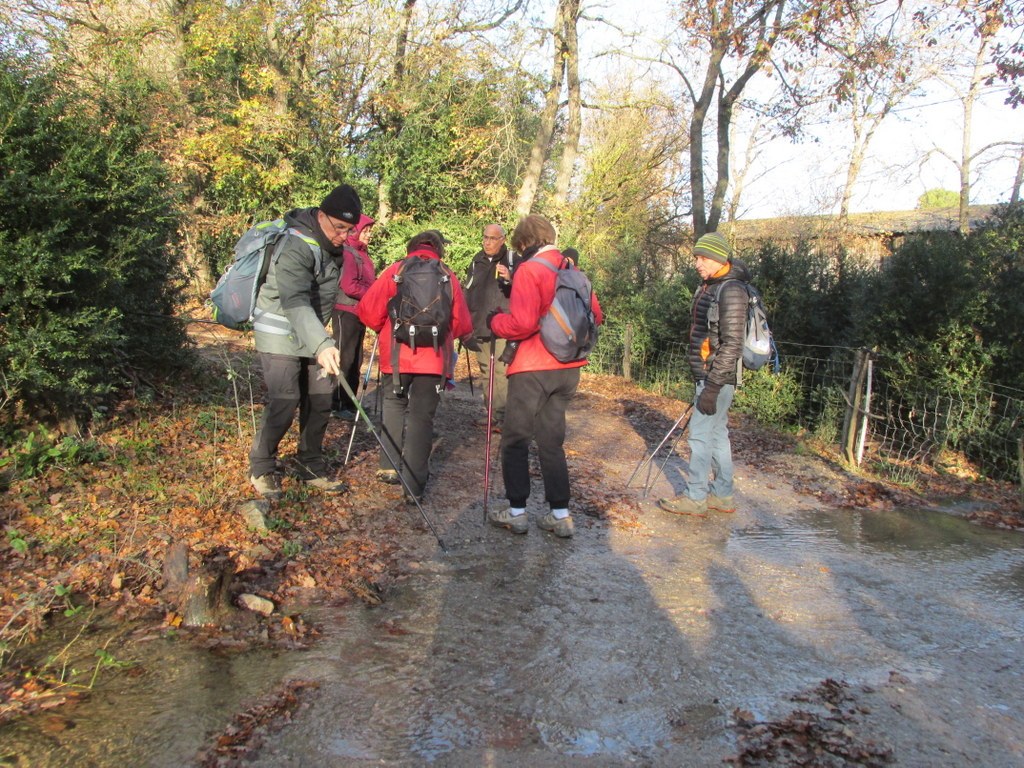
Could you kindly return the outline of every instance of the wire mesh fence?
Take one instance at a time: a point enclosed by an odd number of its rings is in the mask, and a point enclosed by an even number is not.
[[[913,482],[924,467],[1020,483],[1024,474],[1024,392],[990,384],[977,385],[970,391],[954,391],[919,382],[913,387],[894,387],[888,381],[886,355],[872,354],[872,374],[862,388],[856,411],[851,398],[859,354],[866,356],[866,352],[844,347],[810,346],[778,342],[783,365],[778,375],[793,379],[798,400],[786,407],[787,423],[774,425],[799,427],[828,443],[843,443],[845,427],[854,431],[851,442],[856,445],[855,460],[869,464],[874,470],[900,481]],[[685,342],[677,342],[651,354],[632,355],[631,378],[644,387],[685,400],[693,395]],[[591,360],[601,371],[622,374],[622,338],[602,339]]]

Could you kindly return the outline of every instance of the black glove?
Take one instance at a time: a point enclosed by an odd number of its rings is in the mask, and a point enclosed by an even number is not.
[[[461,344],[464,349],[467,349],[475,353],[478,353],[482,351],[479,341],[472,334],[461,339]]]
[[[519,345],[519,341],[510,341],[507,342],[504,350],[498,359],[501,362],[506,365],[510,365],[513,361]]]
[[[488,329],[491,330],[492,321],[496,315],[502,313],[502,311],[499,307],[491,310],[488,314],[486,318],[486,324]]]
[[[717,398],[722,386],[721,384],[706,383],[697,401],[696,406],[699,412],[705,415],[715,415],[717,408]]]

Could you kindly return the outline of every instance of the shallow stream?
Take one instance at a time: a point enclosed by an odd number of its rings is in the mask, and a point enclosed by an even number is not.
[[[287,679],[320,683],[291,724],[276,733],[251,764],[259,766],[461,765],[718,765],[737,750],[736,710],[763,721],[783,717],[798,706],[791,698],[827,679],[847,682],[863,707],[853,727],[860,739],[892,747],[895,765],[1024,765],[1024,534],[983,529],[946,514],[919,510],[865,512],[796,508],[779,511],[777,500],[750,495],[735,516],[678,518],[646,508],[637,530],[616,529],[580,516],[575,539],[560,541],[534,528],[520,537],[481,525],[479,506],[446,523],[451,552],[413,563],[411,575],[379,608],[303,608],[324,634],[308,652],[213,654],[165,638],[124,644],[115,655],[140,661],[145,673],[105,672],[90,699],[69,709],[25,719],[0,730],[0,766],[187,766],[234,715]]]

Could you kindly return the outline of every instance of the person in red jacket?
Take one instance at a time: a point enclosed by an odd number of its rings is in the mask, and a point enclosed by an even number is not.
[[[356,306],[375,280],[375,267],[368,254],[368,246],[371,229],[375,222],[369,216],[361,215],[359,221],[350,233],[343,247],[343,261],[338,293],[332,317],[333,336],[340,352],[341,374],[354,393],[358,391],[364,337],[366,327],[359,319],[355,311]],[[355,415],[355,405],[342,387],[336,385],[332,401],[332,415],[338,418],[352,419]]]
[[[473,336],[472,319],[460,285],[454,274],[450,274],[452,293],[451,315],[448,339],[436,346],[428,343],[413,347],[396,340],[390,328],[389,302],[398,292],[395,275],[405,262],[404,258],[386,268],[355,307],[360,320],[379,334],[379,362],[381,371],[389,382],[394,376],[393,347],[397,344],[400,393],[397,386],[384,386],[382,439],[396,459],[401,458],[401,470],[394,467],[382,448],[379,461],[378,479],[395,484],[402,482],[397,472],[402,471],[407,487],[418,499],[422,497],[429,475],[428,463],[431,447],[434,418],[449,367],[449,357],[453,339],[459,338],[467,349],[480,348]],[[437,230],[428,230],[412,237],[407,244],[407,256],[441,260],[444,253],[444,239]]]
[[[488,511],[488,519],[494,525],[519,533],[527,532],[526,504],[530,493],[529,448],[532,439],[537,444],[546,498],[550,511],[537,521],[538,527],[566,539],[574,534],[573,521],[569,514],[570,486],[564,446],[567,406],[578,388],[581,367],[586,365],[586,359],[562,364],[549,353],[539,334],[540,321],[554,300],[556,273],[537,262],[544,260],[557,269],[562,265],[564,256],[554,245],[556,237],[554,227],[543,217],[529,214],[518,223],[512,235],[512,245],[523,257],[513,280],[508,313],[496,309],[488,318],[488,326],[496,336],[520,343],[507,371],[509,385],[501,447],[503,476],[509,508]],[[592,296],[592,306],[597,324],[603,323],[603,316],[596,296]]]

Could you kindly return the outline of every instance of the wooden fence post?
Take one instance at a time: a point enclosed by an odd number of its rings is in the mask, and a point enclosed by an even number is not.
[[[623,376],[627,381],[631,381],[631,365],[632,351],[633,325],[629,322],[625,328],[623,342],[623,355],[622,366]]]
[[[1022,501],[1024,501],[1024,438],[1020,438],[1017,445],[1018,463],[1019,482]]]
[[[850,464],[856,464],[856,443],[864,380],[867,368],[866,363],[868,356],[867,350],[861,349],[856,352],[853,374],[851,378],[847,399],[847,404],[841,436],[841,446],[845,460]]]

